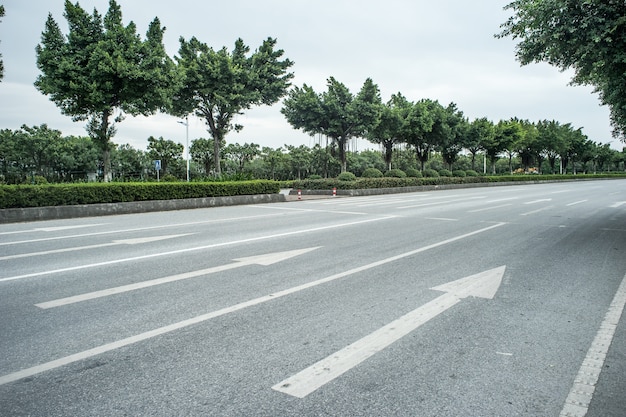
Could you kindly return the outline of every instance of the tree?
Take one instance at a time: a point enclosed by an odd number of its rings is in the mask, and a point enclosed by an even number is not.
[[[523,66],[533,62],[546,62],[563,70],[574,69],[573,84],[593,86],[599,94],[601,103],[608,106],[615,136],[625,140],[626,126],[626,40],[626,3],[622,0],[589,0],[585,1],[563,0],[515,0],[504,8],[514,13],[502,26],[502,31],[496,37],[509,37],[520,42],[516,45],[516,57]]]
[[[448,166],[449,169],[452,170],[452,166],[458,159],[460,151],[463,149],[463,139],[467,133],[468,127],[468,123],[463,114],[457,107],[455,103],[451,103],[444,109],[445,125],[443,132],[442,142],[440,146],[441,155],[443,160]]]
[[[395,145],[402,142],[401,131],[403,119],[403,114],[409,104],[407,100],[399,93],[391,95],[391,99],[385,104],[380,104],[379,118],[367,134],[367,139],[371,142],[382,145],[386,171],[392,169],[392,160],[393,150]]]
[[[245,143],[242,145],[236,143],[234,144],[229,144],[226,148],[224,153],[229,156],[233,158],[237,163],[239,172],[243,173],[245,164],[252,160],[260,154],[260,145],[252,143],[251,144]]]
[[[41,73],[34,84],[39,91],[46,95],[59,107],[62,113],[72,117],[74,121],[88,121],[86,130],[103,154],[105,181],[111,180],[110,165],[111,139],[116,133],[115,124],[122,121],[125,113],[133,115],[150,115],[167,107],[172,88],[176,80],[173,61],[167,56],[162,42],[164,30],[157,17],[150,23],[144,42],[136,33],[136,25],[132,22],[123,27],[121,10],[115,0],[110,0],[108,13],[103,17],[95,10],[90,16],[78,5],[65,0],[65,15],[69,28],[69,34],[64,38],[59,26],[49,13],[40,44],[36,47],[37,65]]]
[[[175,95],[171,113],[180,116],[194,112],[198,116],[204,119],[213,142],[213,167],[217,176],[221,175],[220,152],[225,137],[229,131],[239,131],[244,127],[233,123],[233,118],[253,106],[274,104],[285,95],[293,74],[286,72],[294,63],[287,59],[281,60],[284,50],[275,50],[276,40],[269,37],[253,54],[248,55],[250,48],[240,39],[236,40],[233,52],[229,52],[225,47],[217,51],[193,37],[188,41],[181,37],[180,42],[179,57],[176,58],[182,83]]]
[[[0,81],[3,79],[4,75],[4,64],[2,59],[0,59],[0,77]],[[5,10],[3,5],[0,5],[0,17],[4,17],[5,13]],[[0,55],[0,58],[2,57],[1,53]]]
[[[372,129],[377,120],[381,101],[378,88],[371,79],[367,78],[358,94],[354,96],[344,84],[338,81],[332,76],[327,81],[327,91],[318,95],[313,89],[305,84],[302,88],[295,87],[290,91],[281,111],[291,125],[296,129],[300,129],[311,135],[322,134],[332,139],[333,143],[337,145],[341,164],[341,172],[345,172],[347,167],[346,156],[346,144],[352,137],[366,137],[368,131]]]
[[[184,147],[183,145],[170,140],[165,140],[162,136],[157,139],[152,136],[148,137],[148,155],[151,160],[161,160],[161,168],[163,173],[167,173],[167,169],[171,162],[182,158]]]
[[[211,175],[212,165],[214,161],[214,143],[213,139],[198,138],[192,141],[190,148],[190,154],[193,160],[202,165],[204,169],[206,175]]]
[[[511,119],[505,121],[501,120],[495,127],[495,134],[497,138],[501,152],[507,156],[510,175],[513,173],[512,164],[512,159],[514,155],[517,144],[523,135],[521,126],[516,119]]]
[[[485,149],[485,144],[492,139],[494,133],[493,129],[494,129],[493,123],[484,117],[473,120],[470,124],[467,131],[464,142],[464,147],[471,153],[471,169],[475,171],[475,158],[477,153]]]

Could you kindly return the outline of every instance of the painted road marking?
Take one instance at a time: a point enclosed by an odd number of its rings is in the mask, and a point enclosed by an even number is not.
[[[100,248],[123,245],[132,245],[144,243],[149,243],[167,239],[168,239],[192,235],[195,233],[189,233],[185,234],[171,235],[162,236],[139,238],[135,239],[115,240],[109,243],[93,245],[73,247],[37,252],[26,253],[13,255],[9,255],[0,257],[0,260],[7,260],[28,257],[62,253],[67,252],[72,252],[80,250],[84,250]]]
[[[538,213],[540,212],[554,208],[554,206],[547,206],[539,209],[524,213],[521,213],[520,216],[525,216]]]
[[[523,203],[523,204],[527,205],[534,204],[542,202],[548,202],[553,200],[550,198],[546,198],[548,199],[540,199],[527,202]]]
[[[468,211],[468,213],[474,213],[491,210],[506,207],[513,205],[509,203],[508,204],[504,204],[496,206],[494,206],[478,209]]]
[[[381,260],[324,278],[280,291],[195,317],[136,335],[74,354],[9,374],[0,377],[0,385],[6,384],[91,357],[142,341],[196,324],[250,307],[254,306],[327,283],[389,263],[479,234],[502,226],[507,223],[496,223],[496,224],[451,238],[398,255]]]
[[[451,282],[431,289],[446,293],[414,310],[372,333],[336,352],[298,373],[274,385],[271,389],[299,398],[303,398],[351,369],[455,305],[465,298],[471,296],[492,299],[500,286],[505,269],[503,266]]]
[[[49,275],[85,269],[134,261],[197,251],[226,246],[265,240],[287,236],[295,235],[332,229],[368,223],[396,218],[395,216],[385,216],[377,218],[318,227],[309,229],[299,229],[288,232],[262,236],[246,239],[212,244],[201,246],[151,254],[128,258],[124,258],[96,263],[45,271],[3,278],[0,278],[0,282],[10,281],[40,276]]]
[[[11,242],[0,242],[0,246],[39,242],[66,239],[87,237],[111,234],[117,234],[167,228],[174,228],[204,224],[233,221],[249,220],[266,217],[278,216],[281,214],[266,214],[264,215],[260,215],[219,219],[215,219],[203,221],[173,224],[160,225],[128,229],[110,230],[99,232],[62,236],[43,238]]]
[[[479,199],[483,199],[487,197],[485,196],[478,196],[474,197],[471,197],[456,199],[439,201],[435,202],[425,203],[407,206],[397,207],[397,209],[401,209],[416,208],[435,205],[447,204],[457,202],[466,202],[472,200]]]
[[[610,206],[612,208],[617,208],[623,205],[626,205],[626,201],[621,201],[623,202],[618,202]]]
[[[578,201],[567,204],[567,206],[572,206],[587,202],[589,200],[581,200],[579,201]]]
[[[29,233],[42,231],[45,232],[61,231],[65,230],[81,228],[107,225],[109,223],[104,223],[100,224],[85,224],[81,225],[63,226],[56,227],[38,228],[33,229],[21,230],[6,232],[0,232],[0,235],[19,234]]]
[[[559,417],[584,417],[587,413],[595,391],[596,385],[605,362],[607,354],[626,304],[626,275],[625,275],[611,303],[603,321],[595,337],[579,370]]]
[[[154,286],[211,274],[225,271],[255,264],[264,266],[268,266],[311,251],[320,247],[313,247],[311,248],[273,253],[236,259],[232,263],[215,267],[204,269],[136,283],[106,289],[50,301],[36,304],[34,305],[43,309],[47,309],[104,297]]]

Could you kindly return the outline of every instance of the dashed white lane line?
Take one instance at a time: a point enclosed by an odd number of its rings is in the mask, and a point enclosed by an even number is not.
[[[605,362],[607,354],[626,304],[626,275],[625,275],[611,303],[603,321],[595,337],[579,370],[559,417],[584,417],[587,413],[595,391],[596,385]]]

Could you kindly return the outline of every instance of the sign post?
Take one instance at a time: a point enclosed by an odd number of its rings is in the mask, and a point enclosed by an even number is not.
[[[157,182],[160,182],[160,176],[161,164],[161,160],[154,160],[155,169],[157,174]]]

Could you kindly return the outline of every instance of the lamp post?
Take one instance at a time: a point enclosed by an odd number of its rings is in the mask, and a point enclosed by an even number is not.
[[[185,147],[186,155],[186,179],[188,183],[190,179],[190,164],[189,155],[190,157],[189,148],[189,127],[188,116],[186,116],[184,121],[178,121],[178,122],[186,127],[186,149]]]

